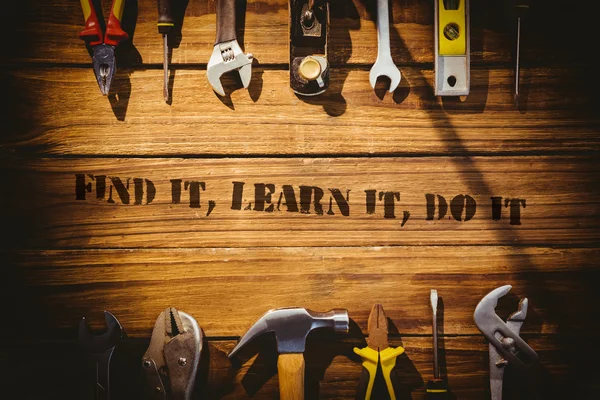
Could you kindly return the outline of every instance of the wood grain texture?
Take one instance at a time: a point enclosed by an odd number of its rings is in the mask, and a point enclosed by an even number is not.
[[[158,311],[172,305],[192,314],[209,337],[241,336],[267,309],[290,306],[302,306],[318,311],[339,307],[347,308],[357,328],[366,334],[368,316],[373,303],[382,302],[393,325],[391,331],[406,335],[427,335],[431,333],[429,290],[436,287],[442,300],[440,307],[445,333],[451,335],[479,334],[473,322],[473,312],[480,299],[495,287],[511,283],[514,290],[498,305],[498,312],[505,317],[516,310],[519,298],[528,297],[530,302],[529,314],[522,330],[525,334],[549,334],[592,335],[598,328],[598,310],[589,300],[596,291],[598,249],[569,249],[455,246],[412,246],[408,247],[360,247],[215,249],[89,250],[25,251],[15,255],[3,254],[8,274],[2,290],[8,302],[23,311],[12,318],[25,324],[31,314],[38,315],[37,330],[29,332],[2,331],[3,336],[17,335],[61,339],[71,331],[82,315],[88,315],[92,328],[101,329],[103,310],[108,309],[117,316],[131,337],[149,337]]]
[[[121,155],[228,155],[315,154],[319,155],[354,154],[465,155],[471,153],[482,154],[599,151],[597,101],[588,89],[586,69],[570,68],[534,69],[523,71],[525,107],[519,111],[512,102],[513,74],[510,69],[473,69],[471,94],[465,102],[450,99],[442,101],[432,94],[433,77],[431,69],[403,68],[403,84],[394,94],[378,99],[386,88],[374,92],[369,83],[368,71],[343,69],[334,70],[330,90],[320,98],[302,100],[289,89],[288,72],[256,69],[249,92],[241,88],[240,82],[229,81],[225,86],[234,89],[229,98],[221,99],[214,94],[203,71],[190,70],[176,71],[173,90],[173,105],[165,104],[162,95],[162,71],[119,71],[114,86],[117,93],[108,99],[101,97],[91,69],[36,69],[12,72],[0,79],[19,100],[9,105],[5,117],[10,128],[0,140],[2,151],[20,154]]]
[[[86,369],[73,341],[82,314],[101,332],[105,308],[116,314],[129,336],[115,355],[114,399],[144,399],[141,363],[158,312],[173,305],[195,316],[208,338],[196,398],[268,400],[279,396],[274,339],[266,336],[247,347],[233,364],[226,357],[240,335],[269,308],[297,305],[319,310],[346,306],[353,321],[348,336],[317,331],[309,337],[306,354],[306,399],[354,399],[362,366],[351,348],[364,346],[369,311],[374,303],[382,302],[390,319],[391,345],[407,348],[398,361],[395,376],[398,399],[425,399],[424,385],[432,373],[429,289],[436,288],[442,298],[442,371],[457,399],[489,399],[487,345],[471,319],[476,304],[491,288],[512,283],[513,291],[499,302],[498,313],[504,318],[516,309],[519,298],[528,297],[530,309],[522,331],[525,340],[538,352],[542,363],[538,399],[597,399],[599,310],[595,305],[600,237],[598,80],[591,79],[598,62],[589,44],[598,23],[587,7],[553,0],[533,5],[522,30],[522,102],[518,108],[512,103],[514,27],[505,12],[505,2],[471,1],[472,94],[464,101],[433,97],[433,2],[429,0],[391,0],[391,51],[404,76],[401,86],[393,95],[385,95],[384,81],[373,92],[367,74],[377,55],[374,1],[354,0],[332,3],[331,45],[332,81],[327,94],[310,100],[294,96],[288,85],[287,0],[238,1],[239,42],[257,58],[248,92],[234,77],[224,77],[228,96],[217,98],[204,76],[215,37],[214,0],[186,0],[182,33],[172,37],[172,105],[162,102],[161,38],[156,29],[156,2],[127,1],[123,24],[134,39],[117,49],[119,66],[111,95],[103,99],[94,80],[89,56],[78,34],[84,23],[77,1],[24,0],[3,5],[4,28],[10,35],[0,55],[0,83],[7,99],[0,108],[1,232],[0,298],[8,313],[0,324],[0,370],[4,392],[26,399],[91,399],[93,371]],[[274,183],[276,204],[283,185],[316,185],[325,191],[323,214],[277,211],[231,210],[232,181],[246,182],[242,205],[255,204],[254,183]],[[84,201],[75,199],[75,173],[151,179],[157,187],[156,197],[149,205],[123,205],[113,190],[115,205],[95,198],[95,187]],[[472,221],[437,220],[426,221],[425,193],[474,196],[478,209]],[[500,222],[491,220],[490,196],[527,199],[520,225],[510,225],[507,207]],[[394,219],[385,219],[381,200],[372,215],[366,214],[365,189],[400,192]],[[180,204],[173,204],[170,179],[206,181],[199,208],[189,208],[189,190],[182,189]],[[535,395],[522,389],[521,373],[506,371],[505,399],[531,400]],[[329,188],[349,189],[350,216],[344,217],[334,203],[328,216]],[[401,227],[403,211],[410,211],[410,219]],[[208,200],[217,202],[207,218]]]
[[[280,400],[304,400],[304,393],[305,389],[304,385],[305,375],[305,368],[304,353],[297,353],[293,354],[278,354],[277,371],[279,386]]]
[[[580,245],[598,244],[598,165],[593,157],[482,157],[462,158],[428,157],[424,158],[232,159],[48,159],[14,161],[4,167],[10,180],[1,190],[3,206],[13,210],[5,225],[12,233],[3,246],[54,248],[207,247],[302,246],[380,246],[387,245],[456,244]],[[426,193],[442,194],[450,202],[455,195],[469,195],[479,204],[471,220],[460,222],[450,217],[450,210],[443,220],[426,221]],[[75,200],[76,173],[119,177],[124,185],[129,177],[129,204],[125,205],[114,190],[110,201],[110,179],[102,199],[96,199],[96,182],[86,178],[91,191],[84,200]],[[511,225],[505,208],[503,220],[492,221],[491,196],[526,199],[526,207],[521,210],[522,225]],[[373,215],[367,213],[366,190],[399,192],[393,218],[385,218],[382,198],[377,199]],[[134,205],[133,177],[153,181],[157,194],[150,204]],[[306,211],[301,212],[300,185],[323,188],[323,215],[319,215],[313,203],[306,202]],[[271,201],[264,204],[266,210],[272,202],[274,211],[281,197],[280,209],[272,212],[256,211],[255,188],[256,183],[275,184]],[[183,181],[205,181],[205,191],[200,191],[199,208],[190,208],[190,191],[183,188]],[[344,217],[333,199],[329,208],[332,187],[345,196],[348,190],[349,215]],[[239,210],[232,210],[233,181],[246,182]],[[291,213],[281,193],[283,185],[291,185],[299,209]],[[182,179],[181,204],[173,204],[171,179]],[[402,227],[404,210],[411,214]],[[207,217],[210,201],[214,201],[215,207]],[[253,209],[244,209],[251,203]]]
[[[29,389],[19,398],[28,399],[70,399],[87,400],[93,398],[93,384],[73,342],[20,343],[9,346],[2,345],[0,355],[3,367],[10,360],[13,378],[6,382],[5,389],[10,392],[18,391],[25,385]],[[226,356],[236,343],[232,340],[211,340],[205,345],[206,351],[196,397],[206,399],[278,399],[277,357],[272,339],[263,338],[250,346],[244,357],[231,362]],[[524,337],[539,354],[542,365],[539,381],[539,397],[545,399],[595,399],[595,377],[598,373],[598,351],[592,339],[573,341],[555,335],[548,337]],[[319,337],[316,333],[309,337],[305,354],[306,366],[306,399],[355,399],[362,367],[352,348],[365,345],[364,339],[357,336],[341,337]],[[480,337],[445,337],[441,342],[445,350],[440,353],[443,377],[447,375],[452,394],[458,399],[489,399],[488,361],[487,346]],[[406,350],[398,359],[392,375],[398,399],[425,399],[424,385],[431,377],[432,355],[430,338],[414,337],[396,337],[389,340],[392,346],[402,345]],[[127,340],[115,352],[113,375],[114,399],[148,399],[140,360],[148,345],[148,340]],[[527,390],[528,377],[508,370],[505,385],[505,397],[516,400],[530,399],[531,392]],[[385,396],[383,380],[376,382],[375,393],[380,398]],[[36,376],[36,385],[30,385],[32,375]],[[31,364],[31,358],[41,361]],[[572,358],[577,353],[577,362]]]
[[[66,0],[48,2],[41,0],[25,0],[7,5],[6,13],[10,31],[14,33],[8,49],[9,62],[89,63],[89,57],[78,35],[83,28],[83,18],[79,3]],[[594,59],[593,54],[579,37],[590,37],[594,34],[592,13],[586,14],[576,7],[565,7],[559,0],[551,0],[534,7],[523,26],[523,52],[529,56],[523,62],[575,62]],[[238,38],[249,52],[262,64],[287,64],[289,59],[288,50],[288,8],[286,0],[238,2]],[[377,39],[375,23],[375,2],[360,0],[335,1],[331,9],[330,60],[336,64],[373,64],[377,54]],[[391,47],[394,60],[400,64],[433,63],[433,2],[421,0],[393,0],[390,12],[393,25],[391,32]],[[511,62],[515,27],[504,3],[473,1],[471,5],[471,48],[473,61],[490,63]],[[186,5],[181,34],[173,42],[173,62],[179,64],[207,64],[214,44],[216,25],[214,0],[195,0],[175,2]],[[119,55],[122,65],[162,64],[161,38],[156,29],[157,12],[155,2],[126,1],[123,24],[132,38],[131,42],[123,44]],[[544,33],[553,22],[560,22],[560,34],[551,34],[551,41]],[[179,5],[175,14],[182,13]]]

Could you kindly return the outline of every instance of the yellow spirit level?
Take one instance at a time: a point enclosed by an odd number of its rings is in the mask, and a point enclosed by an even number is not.
[[[465,96],[469,94],[470,82],[470,56],[469,0],[434,0],[435,24],[435,96]]]

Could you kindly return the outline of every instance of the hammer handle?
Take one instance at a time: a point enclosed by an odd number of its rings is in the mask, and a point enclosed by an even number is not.
[[[236,40],[236,19],[235,0],[217,0],[216,9],[217,24],[216,44],[228,42]]]
[[[278,373],[280,393],[280,400],[304,400],[304,379],[305,363],[303,353],[289,353],[285,354],[280,354],[278,358]]]

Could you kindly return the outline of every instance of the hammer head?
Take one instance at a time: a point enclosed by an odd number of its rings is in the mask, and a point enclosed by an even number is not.
[[[347,310],[343,309],[334,309],[330,311],[321,313],[301,308],[283,308],[268,311],[253,325],[229,354],[230,358],[234,356],[242,347],[256,337],[267,332],[274,332],[276,337],[278,353],[304,353],[306,338],[313,329],[320,328],[329,328],[333,329],[337,332],[348,332],[349,328],[349,319]]]

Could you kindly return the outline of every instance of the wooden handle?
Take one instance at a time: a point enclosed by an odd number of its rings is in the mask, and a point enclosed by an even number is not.
[[[278,375],[280,391],[280,400],[304,400],[304,375],[305,365],[304,358],[302,353],[291,353],[289,354],[280,354],[278,358]]]

